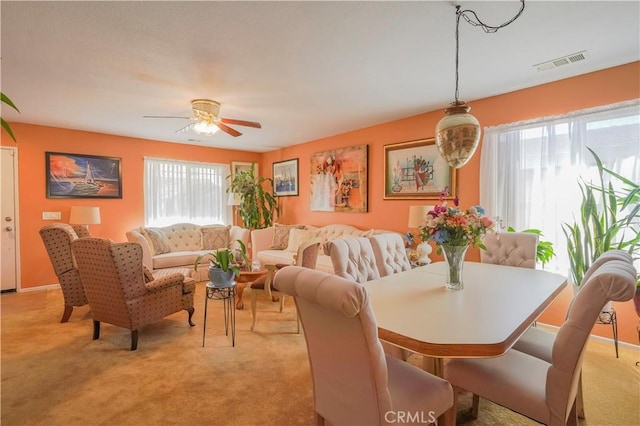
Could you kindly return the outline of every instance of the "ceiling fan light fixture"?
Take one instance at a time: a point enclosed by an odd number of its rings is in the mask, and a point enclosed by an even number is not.
[[[209,135],[214,135],[219,129],[219,127],[215,124],[211,122],[209,122],[205,120],[201,120],[193,126],[193,130],[197,133],[211,136]]]

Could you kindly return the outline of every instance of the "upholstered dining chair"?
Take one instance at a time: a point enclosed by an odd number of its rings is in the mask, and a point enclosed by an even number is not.
[[[63,223],[54,223],[40,228],[39,233],[44,244],[63,293],[64,303],[64,311],[60,323],[68,322],[74,307],[83,306],[87,304],[87,300],[81,280],[72,255],[71,243],[79,238],[71,225]]]
[[[188,311],[188,324],[193,327],[195,281],[190,279],[186,282],[184,275],[177,273],[146,282],[142,259],[143,255],[141,246],[137,243],[115,243],[108,239],[96,238],[83,238],[72,241],[71,248],[76,260],[79,272],[93,317],[93,340],[99,339],[100,323],[104,322],[131,330],[131,350],[137,350],[138,332],[140,328],[181,310]]]
[[[273,278],[276,271],[287,265],[283,264],[277,264],[275,265],[264,265],[267,270],[267,274],[257,279],[245,288],[245,293],[249,293],[251,303],[252,323],[250,330],[254,330],[256,325],[257,317],[257,299],[260,294],[265,294],[270,301],[274,296],[278,296],[280,304],[280,312],[283,312],[285,295],[277,292],[273,286]],[[318,238],[314,238],[300,245],[294,258],[294,265],[312,269],[315,269],[320,247],[321,240]],[[299,321],[297,321],[297,332],[300,333]]]
[[[396,233],[389,232],[372,235],[368,237],[371,244],[379,273],[381,277],[394,274],[399,272],[406,271],[411,269],[411,265],[407,255],[403,238],[400,234]]]
[[[556,337],[556,333],[550,332],[537,327],[531,327],[526,331],[514,345],[512,349],[519,351],[543,360],[550,363],[552,362],[552,348]],[[610,261],[615,260],[625,262],[631,267],[633,267],[633,257],[628,253],[621,250],[613,250],[604,253],[592,264],[583,277],[582,283],[586,283],[593,274],[604,264]],[[582,385],[582,376],[580,376],[576,401],[576,405],[577,413],[579,418],[585,418]]]
[[[604,305],[609,301],[625,301],[632,298],[636,287],[636,270],[626,262],[613,260],[604,264],[593,273],[576,296],[569,310],[566,320],[560,328],[552,346],[551,363],[516,350],[509,350],[504,356],[481,359],[452,359],[445,365],[444,376],[455,388],[465,390],[544,424],[551,425],[577,424],[577,413],[576,398],[584,353],[591,330]],[[473,412],[477,414],[477,407],[473,407]]]
[[[410,364],[385,355],[378,338],[376,321],[365,288],[359,283],[320,271],[293,266],[282,268],[275,276],[274,285],[280,292],[293,296],[296,304],[306,340],[313,384],[315,419],[315,425],[323,425],[325,420],[334,425],[384,425],[402,422],[399,416],[413,416],[413,423],[433,422],[452,407],[453,393],[449,383]]]
[[[523,267],[535,269],[536,265],[536,255],[539,236],[537,234],[522,232],[502,232],[500,233],[490,233],[485,236],[483,240],[486,249],[480,251],[481,263],[487,263],[498,264],[508,266]]]
[[[324,253],[330,256],[336,276],[346,278],[361,283],[380,277],[372,245],[369,239],[365,237],[348,237],[329,241],[324,246]]]

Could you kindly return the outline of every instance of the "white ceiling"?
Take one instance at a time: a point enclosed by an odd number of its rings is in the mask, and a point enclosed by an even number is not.
[[[142,1],[128,2],[6,1],[1,2],[2,89],[21,109],[20,115],[3,106],[2,117],[12,121],[166,141],[263,152],[446,107],[454,98],[455,18],[454,1],[300,2],[214,2]],[[460,29],[460,99],[470,102],[486,97],[640,60],[640,1],[533,1],[529,0],[520,19],[491,35],[461,20]],[[223,117],[262,122],[263,129],[234,126],[244,134],[236,139],[222,132],[210,137],[174,132],[190,122],[179,119],[143,119],[144,115],[191,116],[190,99],[209,98],[221,102]],[[521,6],[517,1],[483,2],[458,2],[465,9],[473,9],[484,22],[495,26],[511,18]],[[586,49],[589,59],[543,72],[537,71],[533,65]]]

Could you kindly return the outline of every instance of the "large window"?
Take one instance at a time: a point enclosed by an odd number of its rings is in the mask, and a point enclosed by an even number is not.
[[[511,226],[517,230],[536,228],[543,231],[545,240],[553,241],[557,258],[546,268],[565,274],[570,270],[565,237],[562,231],[562,223],[572,223],[578,218],[582,197],[578,184],[580,178],[587,182],[599,183],[597,168],[593,158],[587,147],[595,151],[606,167],[635,182],[640,182],[640,100],[635,100],[609,106],[576,112],[562,116],[541,118],[535,120],[485,128],[481,158],[480,183],[480,203],[486,208],[489,215],[500,218],[505,226]],[[612,184],[619,184],[614,178]]]
[[[229,165],[189,162],[162,159],[144,158],[144,167],[145,226],[164,226],[177,223],[186,222],[200,225],[211,224],[231,224],[231,209],[227,204],[226,192],[228,184],[227,177],[230,173]]]

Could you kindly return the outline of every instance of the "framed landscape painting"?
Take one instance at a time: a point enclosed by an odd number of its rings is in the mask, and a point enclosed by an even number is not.
[[[299,195],[299,178],[298,165],[299,159],[294,159],[273,163],[273,182],[275,194],[277,196],[295,196]]]
[[[368,145],[359,145],[350,147],[314,153],[311,158],[311,188],[310,207],[311,211],[348,212],[358,213],[367,211],[368,206],[367,202],[368,192],[367,188],[368,156]]]
[[[457,194],[457,169],[448,165],[440,155],[433,138],[384,145],[384,199],[432,199],[437,200],[444,193],[443,199],[454,199]]]
[[[46,180],[46,198],[122,198],[121,158],[90,155],[51,152],[45,152]]]

